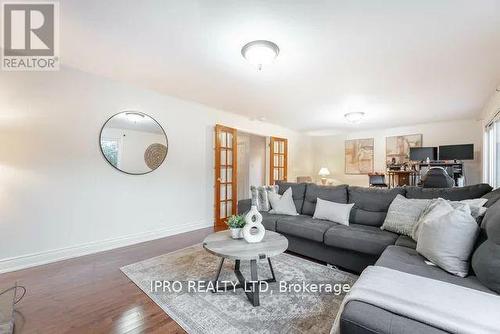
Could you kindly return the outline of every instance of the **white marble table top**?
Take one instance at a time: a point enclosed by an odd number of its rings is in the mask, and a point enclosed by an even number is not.
[[[278,233],[270,231],[266,231],[264,238],[260,243],[248,243],[243,239],[232,239],[229,230],[226,230],[208,235],[203,242],[203,247],[209,252],[217,256],[235,260],[252,260],[263,259],[281,254],[288,248],[288,241],[285,237]]]

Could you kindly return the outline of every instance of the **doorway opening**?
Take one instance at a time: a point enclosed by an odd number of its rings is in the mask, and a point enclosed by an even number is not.
[[[237,213],[237,200],[251,198],[250,186],[261,186],[287,180],[288,150],[288,142],[286,138],[269,137],[248,133],[229,127],[218,124],[215,127],[215,137],[214,150],[215,154],[214,165],[214,174],[215,178],[214,187],[214,212],[215,216],[214,225],[216,230],[226,229],[225,223],[228,217]]]
[[[266,137],[240,131],[238,132],[237,143],[238,153],[237,170],[238,200],[247,199],[251,198],[250,186],[262,186],[266,184],[266,156],[267,139]]]

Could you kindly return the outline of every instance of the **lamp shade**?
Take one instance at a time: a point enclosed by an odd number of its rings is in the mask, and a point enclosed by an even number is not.
[[[330,175],[330,171],[327,169],[329,168],[323,167],[319,170],[318,175],[322,176],[326,176]]]

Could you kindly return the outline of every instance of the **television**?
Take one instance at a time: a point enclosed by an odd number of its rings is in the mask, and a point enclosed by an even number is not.
[[[427,159],[428,158],[431,160],[437,160],[437,156],[438,148],[436,147],[410,147],[410,160],[413,161],[423,161]]]
[[[439,160],[474,160],[474,144],[465,144],[463,145],[449,145],[439,146]]]

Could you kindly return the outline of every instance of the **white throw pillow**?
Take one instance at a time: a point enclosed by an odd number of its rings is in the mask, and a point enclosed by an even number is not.
[[[464,200],[457,202],[452,202],[452,206],[456,207],[455,206],[455,203],[463,203],[467,204],[470,208],[471,214],[473,218],[477,219],[481,217],[486,213],[487,209],[487,208],[483,206],[486,204],[488,200],[484,198],[478,198],[474,199],[470,199]]]
[[[423,223],[428,220],[440,217],[454,210],[449,201],[439,198],[432,201],[424,211],[416,224],[414,225],[411,237],[418,242],[419,235],[420,233],[420,229]]]
[[[414,227],[425,210],[431,203],[431,199],[409,199],[399,194],[394,199],[389,207],[387,214],[381,229],[404,235],[411,236]]]
[[[293,197],[292,188],[290,187],[281,195],[274,192],[268,191],[268,195],[269,201],[271,205],[271,210],[268,212],[271,214],[298,215],[295,205],[293,201]]]
[[[475,220],[471,215],[469,205],[462,203],[456,208],[443,215],[426,219],[421,226],[416,251],[444,270],[457,276],[464,277],[468,275],[470,265],[469,261],[477,236],[479,232],[479,228]]]
[[[412,232],[411,237],[416,241],[418,241],[419,234],[419,230],[423,221],[434,216],[438,216],[443,214],[456,208],[460,207],[465,203],[469,208],[469,214],[475,219],[482,217],[486,213],[487,209],[484,205],[486,204],[487,200],[482,198],[464,200],[460,201],[449,201],[442,198],[434,199],[432,201],[422,214],[419,220],[415,225]]]
[[[322,219],[327,220],[348,226],[349,224],[349,220],[350,212],[354,204],[345,204],[328,201],[317,198],[316,208],[313,217],[315,219]]]

